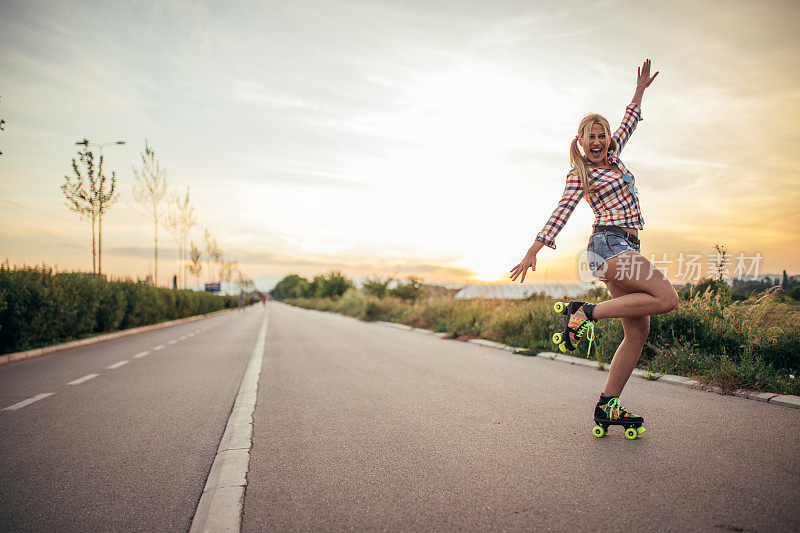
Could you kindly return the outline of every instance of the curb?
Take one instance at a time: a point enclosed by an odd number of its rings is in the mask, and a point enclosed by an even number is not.
[[[725,395],[725,391],[716,386],[705,384],[687,377],[667,374],[660,374],[640,369],[633,369],[632,375],[646,380],[672,384]],[[796,409],[800,409],[800,396],[790,395],[781,395],[774,393],[759,392],[742,389],[738,389],[731,394],[746,399],[754,400]],[[539,352],[536,357],[544,358],[570,364],[589,367],[600,370],[606,371],[608,365],[584,358],[551,352]],[[521,348],[483,339],[470,339],[465,342],[482,346],[506,351],[515,352]],[[407,326],[393,325],[397,329],[413,329]],[[414,332],[428,331],[421,328],[413,328]],[[441,338],[450,334],[444,334],[433,333]],[[380,322],[381,325],[387,325],[392,323]]]
[[[667,374],[659,374],[640,369],[634,369],[632,375],[651,381],[656,381],[726,395],[725,391],[719,387],[705,384],[687,377]],[[747,399],[759,401],[791,408],[800,409],[800,396],[790,395],[781,395],[774,393],[759,392],[742,389],[733,390],[732,395]],[[568,363],[591,367],[605,371],[607,365],[592,360],[550,352],[540,352],[537,356]]]
[[[36,357],[68,349],[92,344],[162,328],[193,321],[236,310],[234,307],[233,309],[225,309],[201,315],[197,315],[181,319],[128,329],[87,338],[38,348],[25,351],[11,353],[0,356],[0,366],[17,361]]]
[[[240,532],[247,472],[249,467],[250,451],[252,447],[253,421],[253,413],[256,405],[258,385],[265,347],[268,316],[265,308],[262,323],[230,415],[207,479],[190,527],[190,533],[209,532]]]

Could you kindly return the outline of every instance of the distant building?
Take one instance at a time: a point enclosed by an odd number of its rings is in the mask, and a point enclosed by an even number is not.
[[[583,284],[503,284],[481,285],[469,285],[463,288],[455,295],[455,299],[523,299],[537,293],[541,293],[554,298],[573,298],[598,286],[588,283]]]

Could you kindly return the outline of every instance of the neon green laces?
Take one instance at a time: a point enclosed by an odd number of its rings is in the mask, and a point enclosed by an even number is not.
[[[609,419],[614,420],[619,419],[621,409],[620,405],[619,398],[615,397],[608,401],[604,409]]]
[[[594,339],[594,323],[587,319],[578,329],[578,337],[582,336],[582,334],[588,330],[587,339],[589,340],[589,344],[587,352],[587,356],[590,355],[592,343]]]

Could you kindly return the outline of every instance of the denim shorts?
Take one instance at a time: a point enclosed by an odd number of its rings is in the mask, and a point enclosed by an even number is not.
[[[640,252],[640,246],[632,244],[629,240],[619,234],[606,231],[602,231],[591,234],[587,249],[588,263],[593,275],[601,279],[605,279],[605,261],[627,251],[631,251]]]

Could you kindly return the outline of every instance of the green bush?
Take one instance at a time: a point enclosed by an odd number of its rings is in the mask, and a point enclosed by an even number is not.
[[[379,298],[385,298],[388,294],[388,287],[392,280],[393,279],[380,280],[382,279],[371,279],[367,278],[362,284],[361,290],[366,294],[372,296]]]
[[[416,277],[410,277],[404,282],[398,282],[395,286],[388,290],[389,296],[394,296],[403,300],[409,300],[413,301],[418,299],[423,293],[423,285]]]
[[[110,282],[98,277],[79,273],[54,273],[50,267],[9,267],[7,263],[0,266],[0,354],[29,349],[97,334],[196,315],[237,306],[237,297],[215,295],[201,292],[157,288],[133,282]]]

